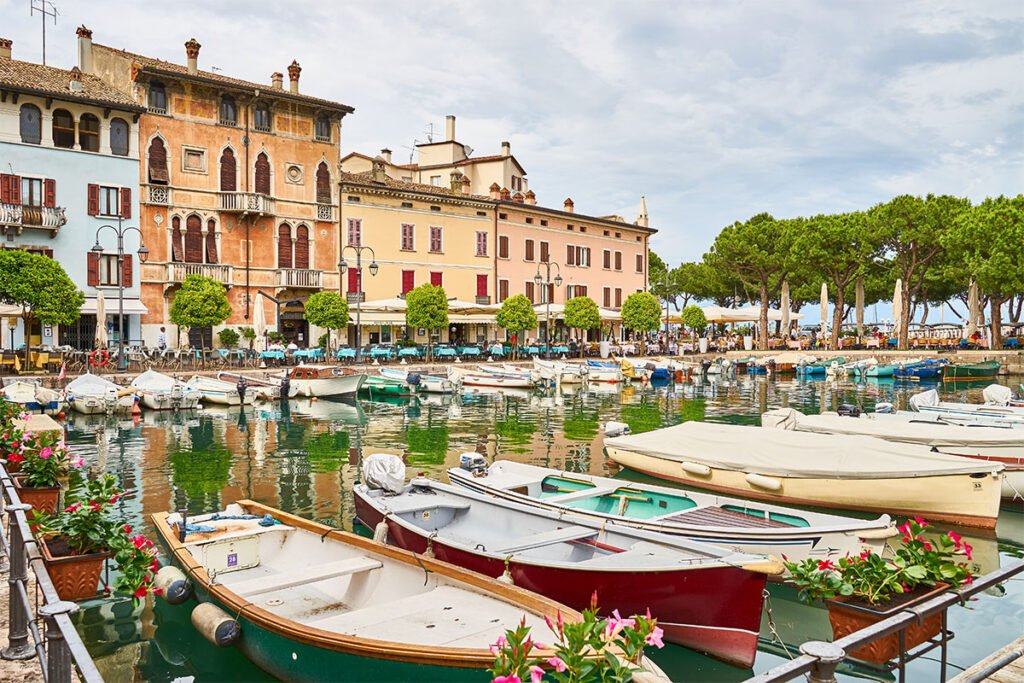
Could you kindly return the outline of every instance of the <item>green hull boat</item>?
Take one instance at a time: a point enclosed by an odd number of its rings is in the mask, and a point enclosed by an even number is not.
[[[863,374],[867,377],[892,377],[896,368],[896,365],[882,364],[877,364],[867,368]]]
[[[964,364],[953,364],[945,367],[943,375],[943,379],[949,381],[981,379],[990,379],[995,378],[998,372],[1001,367],[1001,363],[997,361],[985,361],[981,362]]]
[[[415,392],[405,383],[397,380],[376,376],[367,376],[358,393],[367,395],[371,397],[378,396],[411,396]]]

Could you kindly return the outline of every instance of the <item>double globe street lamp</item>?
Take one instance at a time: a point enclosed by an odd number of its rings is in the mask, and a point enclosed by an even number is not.
[[[355,254],[356,260],[355,268],[357,273],[356,310],[356,362],[360,362],[362,344],[361,329],[361,306],[363,297],[362,282],[362,255],[363,251],[369,251],[371,262],[369,266],[370,275],[375,277],[380,269],[375,259],[375,252],[371,247],[359,245],[346,245],[341,252],[342,258],[338,265],[340,274],[339,289],[342,289],[342,280],[349,267],[344,257],[345,253],[351,249]]]
[[[139,234],[140,245],[137,253],[140,263],[145,263],[148,259],[149,251],[144,242],[141,230],[134,226],[122,226],[120,219],[117,226],[108,224],[99,227],[96,232],[96,242],[91,251],[99,255],[104,254],[104,249],[100,242],[100,233],[106,229],[113,230],[117,237],[117,274],[119,307],[118,314],[118,345],[117,368],[119,372],[125,372],[127,368],[127,360],[125,352],[124,293],[123,263],[124,259],[124,236],[133,231]],[[97,324],[105,325],[106,321],[97,320]]]
[[[550,324],[551,326],[550,309],[552,294],[550,286],[553,283],[557,289],[562,285],[563,280],[560,274],[560,266],[556,263],[550,261],[546,261],[539,264],[534,280],[537,287],[543,289],[546,306],[545,343],[545,356],[549,361],[551,357],[551,345],[550,341],[551,335]],[[555,266],[555,276],[553,280],[551,278],[552,266]],[[545,266],[545,276],[541,276],[541,266]]]

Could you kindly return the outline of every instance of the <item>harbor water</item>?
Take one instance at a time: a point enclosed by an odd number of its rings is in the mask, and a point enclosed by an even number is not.
[[[620,471],[602,455],[602,424],[613,420],[628,423],[635,434],[692,419],[758,424],[762,411],[787,405],[810,414],[852,403],[866,410],[885,400],[905,409],[909,395],[931,386],[882,380],[863,382],[742,376],[648,386],[567,386],[532,392],[467,392],[460,395],[350,402],[296,400],[244,409],[210,409],[187,413],[145,413],[137,419],[68,416],[68,441],[90,468],[115,475],[130,492],[117,503],[125,520],[155,538],[147,516],[160,511],[186,509],[192,514],[220,509],[238,499],[247,498],[333,526],[357,530],[351,491],[363,456],[380,452],[402,454],[410,473],[420,472],[439,477],[467,451],[572,471],[636,478],[640,475]],[[150,601],[133,606],[132,602],[110,599],[86,603],[76,618],[84,638],[107,681],[258,681],[271,679],[233,649],[217,649],[191,628],[187,609]],[[739,681],[794,656],[801,641],[831,638],[826,610],[797,603],[794,590],[777,584],[770,587],[771,619],[763,617],[760,650],[753,670],[741,670],[670,644],[652,656],[674,681]],[[950,676],[1024,633],[1024,579],[1018,578],[950,611]],[[973,572],[983,574],[1024,555],[1024,504],[1004,505],[995,532],[959,529],[974,547]],[[908,681],[938,681],[937,650],[908,668]],[[947,385],[937,387],[947,399],[980,401],[983,384]],[[894,675],[844,669],[843,677],[895,681]],[[1022,378],[1006,376],[1000,381],[1016,388]]]

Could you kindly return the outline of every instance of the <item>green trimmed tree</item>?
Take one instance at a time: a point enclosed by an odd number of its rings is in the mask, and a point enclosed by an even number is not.
[[[235,330],[230,328],[224,328],[218,332],[218,338],[222,347],[231,349],[237,347],[240,337],[239,333]]]
[[[326,350],[329,354],[331,348],[330,339],[331,330],[341,330],[346,329],[350,319],[347,301],[338,293],[333,291],[320,291],[309,296],[304,307],[304,317],[310,324],[327,329],[327,341]]]
[[[226,286],[210,277],[194,274],[186,277],[179,290],[176,292],[170,313],[170,321],[180,327],[210,327],[222,324],[233,312],[227,298]],[[205,347],[205,339],[200,341]],[[212,333],[209,345],[212,346]]]
[[[581,342],[579,346],[579,356],[583,358],[583,331],[599,328],[601,323],[600,315],[597,303],[585,295],[573,298],[566,302],[564,310],[564,322],[567,327],[581,331]]]
[[[497,324],[507,332],[517,336],[519,342],[523,341],[518,336],[527,330],[535,329],[538,324],[537,316],[529,299],[524,294],[518,294],[505,300],[498,312],[496,318]],[[513,358],[517,352],[516,345],[513,345]]]
[[[707,327],[708,323],[705,315],[701,307],[694,305],[689,305],[682,310],[681,317],[681,322],[683,326],[690,329],[694,334],[694,336],[702,336]]]
[[[646,355],[646,334],[659,329],[661,313],[661,307],[656,297],[648,292],[635,292],[628,296],[623,304],[621,311],[623,323],[627,328],[641,333],[641,341],[642,353]]]
[[[252,350],[255,342],[256,336],[254,328],[248,326],[240,328],[241,337],[245,339],[247,342],[250,350]]]
[[[447,327],[449,321],[448,314],[448,303],[444,288],[427,283],[417,287],[406,294],[406,322],[409,327],[416,328],[423,328],[428,330],[427,348],[427,360],[431,359],[431,338],[430,331]]]
[[[52,258],[22,250],[0,250],[0,302],[19,307],[25,332],[25,368],[30,367],[30,336],[33,323],[38,320],[42,325],[69,325],[78,320],[85,296],[69,278],[60,263]]]

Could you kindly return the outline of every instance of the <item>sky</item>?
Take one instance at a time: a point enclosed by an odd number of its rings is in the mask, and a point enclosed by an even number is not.
[[[571,196],[579,213],[637,218],[640,195],[646,195],[652,226],[659,230],[651,246],[670,263],[699,259],[722,227],[764,211],[783,217],[864,209],[902,193],[948,193],[976,199],[1024,190],[1024,1],[786,2],[533,1],[331,2],[231,0],[169,3],[55,0],[60,17],[47,25],[47,63],[68,68],[76,62],[74,27],[84,23],[95,32],[93,41],[184,64],[184,42],[193,36],[201,42],[200,67],[267,84],[295,58],[302,64],[301,91],[356,107],[343,123],[342,154],[391,148],[396,160],[406,160],[415,141],[426,142],[430,126],[443,137],[445,114],[457,115],[457,138],[482,155],[499,153],[501,140],[509,140],[541,204],[558,207]],[[14,40],[14,58],[40,60],[42,22],[29,14],[29,0],[0,0],[0,36]]]

